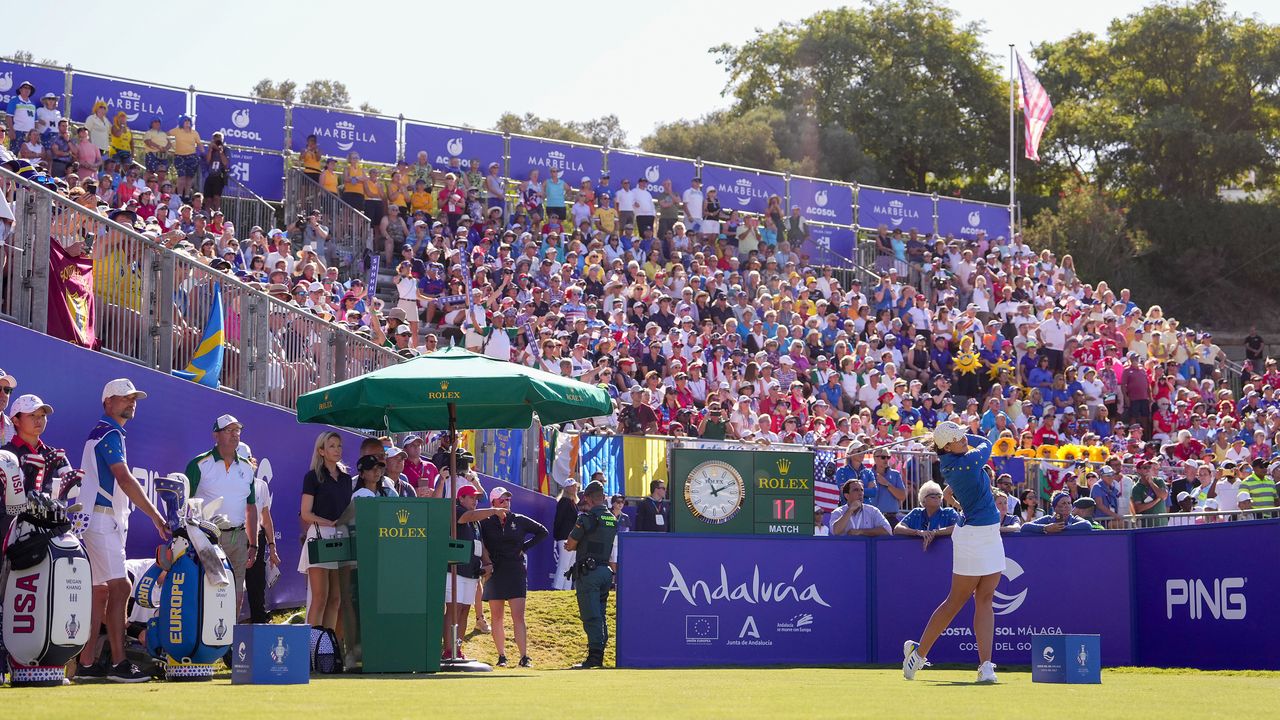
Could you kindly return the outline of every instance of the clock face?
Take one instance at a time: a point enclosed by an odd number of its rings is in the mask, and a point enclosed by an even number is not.
[[[717,461],[708,461],[698,465],[690,472],[684,487],[685,501],[692,515],[701,521],[711,524],[721,524],[727,522],[735,516],[742,507],[745,499],[745,484],[742,476],[733,466]]]

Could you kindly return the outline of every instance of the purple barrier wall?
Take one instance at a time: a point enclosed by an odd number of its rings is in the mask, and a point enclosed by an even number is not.
[[[1009,212],[1007,208],[949,198],[940,197],[937,204],[938,224],[938,233],[943,236],[950,234],[957,238],[972,239],[977,237],[978,232],[985,232],[989,240],[1008,235],[1010,222]]]
[[[1277,567],[1276,547],[1280,546],[1280,520],[1258,520],[1182,528],[1155,529],[1133,534],[1136,584],[1137,662],[1143,665],[1213,669],[1280,669],[1280,654],[1273,649],[1280,645],[1280,624],[1276,623],[1271,606],[1280,594],[1280,571]]]
[[[152,118],[161,117],[163,129],[168,130],[176,126],[178,117],[187,112],[187,92],[175,89],[75,73],[72,79],[72,96],[70,116],[76,123],[82,123],[91,114],[93,106],[98,100],[104,101],[108,108],[107,116],[109,120],[114,117],[117,111],[125,111],[130,129],[141,131],[149,129]],[[210,131],[201,134],[205,141],[211,135]]]
[[[620,188],[622,178],[629,178],[634,189],[639,177],[645,177],[650,184],[650,192],[656,196],[661,193],[662,181],[668,179],[672,181],[673,190],[678,197],[691,186],[692,179],[697,176],[697,166],[691,161],[613,150],[608,153],[608,162],[612,188]]]
[[[404,121],[404,158],[411,165],[415,163],[419,151],[428,152],[428,162],[439,170],[448,170],[451,157],[467,161],[480,160],[480,172],[487,174],[487,167],[490,162],[496,162],[502,165],[505,152],[504,138],[499,134],[480,131],[444,127],[410,121]]]
[[[512,506],[513,511],[531,518],[545,526],[549,532],[553,529],[556,502],[553,498],[494,477],[481,475],[481,483],[488,491],[496,487],[503,487],[512,493]],[[530,549],[526,554],[527,562],[528,586],[529,590],[545,590],[552,589],[552,580],[556,567],[554,544],[549,534],[547,539]],[[481,501],[481,507],[488,507],[487,498]]]
[[[538,169],[540,181],[550,179],[550,167],[560,169],[561,180],[576,188],[584,176],[594,181],[598,179],[603,167],[603,154],[599,148],[579,146],[567,143],[526,137],[512,136],[509,141],[510,162],[509,173],[511,178],[523,181],[529,178],[530,170]]]
[[[865,228],[876,228],[883,224],[891,230],[900,229],[905,232],[913,228],[922,233],[932,232],[934,226],[933,213],[933,201],[931,197],[890,190],[866,187],[861,187],[858,191],[858,226]]]
[[[618,667],[682,667],[728,665],[825,665],[867,662],[867,544],[863,542],[832,542],[803,539],[698,536],[629,532],[620,537],[617,630]]]
[[[1028,664],[1033,634],[1101,634],[1102,663],[1106,666],[1129,665],[1135,660],[1132,648],[1129,534],[1123,533],[1096,533],[1055,537],[1007,535],[1003,538],[1008,565],[995,596],[996,628],[994,660],[997,664]],[[937,541],[924,552],[916,539],[874,540],[872,588],[876,630],[875,661],[889,664],[901,662],[903,641],[918,638],[933,610],[946,596],[951,579],[952,549],[949,539]],[[964,608],[928,655],[931,662],[977,664],[970,603]]]
[[[19,381],[15,394],[34,393],[55,408],[43,439],[52,446],[64,448],[74,465],[80,466],[86,437],[101,415],[101,387],[112,378],[127,377],[149,396],[139,402],[137,416],[126,425],[128,463],[149,494],[152,478],[183,470],[191,458],[213,447],[211,427],[216,416],[229,412],[244,423],[243,441],[250,445],[259,462],[258,475],[269,482],[273,497],[273,511],[282,575],[268,598],[271,607],[301,606],[306,600],[305,577],[296,571],[301,551],[298,512],[302,482],[316,438],[325,426],[299,424],[291,413],[259,404],[65,343],[6,322],[0,322],[0,366]],[[158,538],[151,524],[141,512],[131,514],[127,548],[129,558],[153,557]],[[361,438],[344,432],[344,458],[353,465]]]
[[[22,65],[0,59],[0,103],[6,105],[17,93],[18,86],[24,81],[32,83],[36,89],[33,98],[38,98],[49,92],[53,92],[61,99],[65,93],[65,73],[60,70]],[[82,122],[84,117],[75,117],[76,122]],[[66,108],[60,102],[59,107],[65,112]]]
[[[792,178],[789,187],[791,207],[799,206],[805,219],[839,225],[853,225],[853,188],[849,186],[804,178]]]
[[[198,93],[195,97],[195,121],[204,139],[210,138],[213,132],[222,132],[227,144],[277,151],[285,146],[285,110],[282,104]]]
[[[349,152],[356,151],[365,161],[389,164],[395,163],[397,159],[397,121],[382,117],[371,117],[358,113],[305,106],[294,106],[291,112],[292,127],[291,144],[293,151],[298,152],[305,148],[307,135],[316,134],[318,147],[326,155],[345,159]]]

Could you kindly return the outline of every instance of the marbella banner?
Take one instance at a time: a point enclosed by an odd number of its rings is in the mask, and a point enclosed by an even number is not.
[[[397,122],[389,118],[368,116],[353,112],[308,106],[292,106],[291,111],[291,149],[297,153],[305,148],[307,136],[316,134],[318,146],[324,154],[344,159],[351,152],[356,152],[364,160],[377,163],[392,164],[397,161]]]
[[[626,178],[630,180],[634,189],[640,177],[646,178],[650,184],[650,192],[656,195],[661,190],[663,180],[671,180],[673,192],[678,196],[691,186],[692,179],[698,175],[698,169],[693,161],[638,153],[633,153],[611,150],[608,154],[608,168],[611,178],[611,187],[619,188],[621,179]]]
[[[108,120],[112,120],[118,111],[125,111],[129,127],[134,130],[143,131],[149,129],[153,118],[162,119],[162,129],[167,131],[177,126],[179,117],[187,112],[187,92],[178,89],[77,73],[72,74],[72,93],[70,115],[76,122],[81,123],[90,115],[97,101],[106,102]],[[208,132],[202,136],[208,138]]]
[[[279,152],[285,147],[285,107],[279,103],[216,95],[197,93],[195,97],[195,123],[203,138],[207,139],[215,132],[221,132],[229,145],[250,147]]]
[[[1142,665],[1211,669],[1280,669],[1280,654],[1269,650],[1280,645],[1280,624],[1276,623],[1270,609],[1276,597],[1280,596],[1280,570],[1277,566],[1275,549],[1280,542],[1280,520],[1255,520],[1246,522],[1215,523],[1186,528],[1165,528],[1133,533],[1138,653],[1135,662]],[[1106,638],[1102,649],[1106,658]]]
[[[795,666],[861,663],[868,662],[868,630],[867,543],[842,543],[810,538],[760,538],[695,536],[633,532],[620,535],[617,622],[617,664],[618,668],[789,665]]]
[[[444,127],[413,121],[404,121],[404,158],[411,165],[415,163],[419,152],[426,152],[430,165],[441,170],[449,169],[451,158],[458,158],[464,161],[478,161],[481,172],[487,174],[487,167],[492,161],[502,165],[505,152],[504,138],[499,134],[468,129]]]
[[[725,210],[738,210],[753,213],[763,213],[767,207],[769,197],[776,196],[785,199],[787,193],[786,180],[782,175],[760,173],[704,163],[702,173],[704,191],[715,188],[721,204]]]
[[[934,203],[932,197],[924,195],[864,186],[860,186],[857,195],[857,226],[867,229],[877,229],[881,224],[891,230],[900,228],[904,232],[913,228],[922,233],[932,232],[934,225]]]
[[[319,425],[299,425],[291,413],[224,393],[102,354],[85,350],[7,322],[0,322],[0,347],[23,348],[23,352],[5,353],[4,369],[20,381],[23,392],[35,393],[56,410],[43,437],[49,445],[65,449],[74,465],[81,466],[85,439],[101,415],[100,388],[113,378],[128,378],[149,396],[139,402],[136,417],[127,424],[127,462],[150,498],[154,478],[183,471],[190,459],[214,445],[210,429],[216,417],[227,412],[244,423],[243,437],[258,461],[257,476],[268,483],[273,499],[272,513],[281,564],[281,579],[268,593],[269,607],[297,607],[306,603],[306,578],[296,570],[302,549],[298,516],[303,475],[309,470],[311,452],[318,434],[331,428]],[[135,510],[130,517],[126,548],[128,558],[154,557],[159,539],[152,525],[142,512]],[[345,461],[353,467],[361,438],[343,431]],[[57,367],[57,378],[50,378],[51,367]]]
[[[73,343],[82,347],[96,350],[99,344],[95,330],[95,307],[93,283],[93,259],[87,255],[73,257],[67,254],[58,242],[51,239],[47,327],[49,335]]]
[[[562,180],[577,188],[584,176],[594,181],[598,179],[603,168],[603,155],[600,148],[521,136],[510,136],[510,178],[527,181],[531,170],[539,170],[539,180],[549,179],[551,167],[559,169]]]
[[[937,204],[937,233],[943,236],[950,235],[962,239],[975,239],[979,232],[983,232],[989,240],[1008,236],[1010,223],[1009,211],[1007,207],[943,197],[939,197]]]
[[[229,147],[230,174],[248,189],[268,201],[276,202],[284,199],[284,157],[278,154],[258,152]],[[231,197],[236,196],[237,187],[229,185],[224,194]]]
[[[852,226],[854,221],[853,208],[854,199],[852,186],[805,178],[790,178],[789,193],[791,207],[800,207],[802,216],[807,220],[839,225]]]
[[[55,94],[61,99],[65,94],[65,73],[61,70],[24,65],[5,60],[0,60],[0,104],[6,105],[16,96],[19,85],[24,82],[30,82],[36,89],[32,97],[38,99],[49,91]],[[78,115],[73,119],[78,123],[83,122],[84,117]],[[65,109],[60,102],[59,107]]]

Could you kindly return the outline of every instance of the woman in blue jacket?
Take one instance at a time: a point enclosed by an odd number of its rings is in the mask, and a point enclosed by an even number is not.
[[[1073,504],[1069,494],[1060,491],[1053,496],[1051,505],[1054,512],[1050,515],[1044,515],[1030,522],[1022,524],[1020,532],[1031,534],[1055,534],[1063,532],[1090,532],[1094,529],[1092,524],[1086,520],[1072,513]]]

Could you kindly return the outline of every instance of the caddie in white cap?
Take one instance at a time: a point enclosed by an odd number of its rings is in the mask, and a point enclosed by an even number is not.
[[[93,611],[90,627],[106,626],[111,657],[108,664],[97,664],[96,643],[88,643],[82,652],[75,680],[107,679],[118,682],[147,682],[151,677],[125,658],[124,643],[127,601],[131,587],[125,572],[125,546],[131,502],[149,518],[162,539],[167,540],[171,534],[165,522],[132,473],[126,456],[124,425],[135,416],[137,401],[147,394],[138,390],[128,378],[107,382],[102,391],[103,415],[86,440],[81,466],[84,476],[78,501],[84,506],[82,521],[85,525],[82,540],[90,561],[93,586]]]

